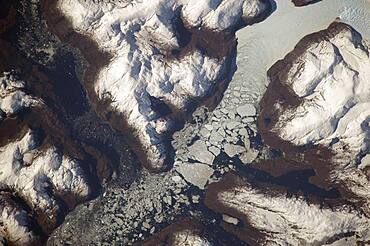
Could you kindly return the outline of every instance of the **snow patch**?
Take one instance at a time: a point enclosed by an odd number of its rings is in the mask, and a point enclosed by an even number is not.
[[[39,101],[25,93],[25,83],[17,78],[13,73],[8,72],[4,72],[0,77],[0,121],[1,119],[1,112],[5,113],[6,116],[10,116],[14,115],[18,113],[22,110],[29,107],[39,105]]]

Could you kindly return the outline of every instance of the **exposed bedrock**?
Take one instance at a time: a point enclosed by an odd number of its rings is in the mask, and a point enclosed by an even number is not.
[[[344,198],[355,203],[368,215],[370,214],[369,148],[370,96],[370,66],[369,47],[358,32],[348,25],[338,22],[334,22],[325,30],[307,36],[300,41],[292,52],[287,55],[283,60],[277,62],[268,72],[271,82],[261,102],[261,113],[259,119],[259,128],[265,142],[272,147],[283,150],[285,160],[292,160],[305,166],[313,166],[316,172],[311,181],[325,188],[334,187],[338,189]]]
[[[235,69],[236,42],[234,34],[237,29],[262,20],[269,15],[272,9],[272,4],[269,0],[237,1],[194,1],[190,0],[150,1],[110,1],[80,1],[60,0],[58,1],[44,1],[44,11],[48,20],[49,28],[63,40],[79,48],[87,59],[90,65],[84,80],[86,90],[97,111],[115,127],[128,135],[129,141],[144,165],[153,171],[160,171],[170,167],[173,160],[173,149],[170,144],[173,132],[179,129],[197,106],[203,104],[212,108],[220,99]]]

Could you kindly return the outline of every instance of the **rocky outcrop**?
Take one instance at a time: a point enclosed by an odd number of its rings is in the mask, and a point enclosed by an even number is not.
[[[271,82],[261,104],[262,110],[259,121],[260,129],[266,143],[271,146],[282,150],[287,159],[295,160],[303,166],[307,164],[314,167],[317,175],[313,177],[312,181],[326,188],[333,187],[339,189],[345,198],[355,203],[368,214],[370,214],[369,197],[370,191],[368,158],[369,146],[370,89],[369,70],[370,66],[369,47],[362,39],[360,34],[351,27],[343,23],[335,22],[325,30],[309,35],[299,42],[295,49],[282,60],[276,63],[268,72]]]
[[[179,129],[197,105],[204,103],[212,106],[218,101],[235,67],[236,40],[233,33],[239,28],[260,21],[271,12],[271,2],[266,0],[242,1],[191,1],[142,1],[95,2],[60,0],[55,2],[45,1],[44,8],[50,28],[62,39],[78,47],[84,54],[90,63],[90,67],[86,75],[84,84],[97,111],[108,120],[114,127],[132,135],[129,139],[142,162],[151,170],[158,171],[166,169],[172,161],[173,152],[170,142],[173,132]]]

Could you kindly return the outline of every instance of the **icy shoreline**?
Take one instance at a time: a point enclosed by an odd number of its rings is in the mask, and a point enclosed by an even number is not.
[[[305,36],[311,33],[324,29],[338,17],[344,22],[350,25],[362,34],[364,38],[370,40],[370,32],[366,20],[370,20],[370,2],[365,0],[352,1],[338,0],[327,0],[303,7],[299,8],[295,7],[290,1],[280,0],[276,0],[277,8],[268,19],[262,22],[246,28],[239,30],[236,34],[238,41],[237,70],[229,86],[236,84],[243,84],[250,92],[250,103],[257,103],[263,94],[268,83],[266,71],[278,60],[283,58],[288,52],[292,50],[298,41]]]
[[[90,98],[98,112],[117,129],[130,135],[129,140],[143,164],[152,171],[164,171],[172,165],[173,153],[170,143],[173,132],[179,129],[197,106],[210,102],[213,106],[224,90],[234,70],[234,64],[236,45],[234,34],[237,29],[264,20],[270,13],[272,4],[269,0],[247,1],[229,1],[214,3],[206,0],[201,6],[194,1],[162,1],[143,3],[135,3],[122,9],[115,5],[78,2],[64,0],[51,4],[45,3],[45,10],[50,26],[59,37],[68,37],[66,41],[78,47],[89,58],[91,65],[84,83]],[[108,55],[96,65],[96,59],[104,55]]]
[[[188,166],[189,160],[202,164],[211,165],[222,152],[231,158],[239,157],[244,164],[253,162],[261,153],[251,144],[251,140],[258,134],[256,120],[259,113],[259,103],[268,85],[267,70],[277,61],[291,51],[301,38],[314,32],[325,29],[339,16],[344,16],[343,21],[345,20],[361,33],[364,33],[364,38],[370,39],[370,34],[363,18],[346,14],[360,11],[364,19],[367,13],[365,6],[369,6],[368,10],[370,14],[370,2],[360,0],[353,6],[347,2],[338,0],[336,4],[331,5],[331,1],[324,1],[298,8],[291,1],[276,1],[276,10],[265,21],[241,29],[236,34],[238,38],[237,69],[219,105],[212,112],[204,113],[199,111],[199,115],[207,114],[207,117],[195,115],[195,118],[203,118],[202,122],[194,124],[188,124],[179,132],[175,133],[173,144],[176,150],[175,161],[175,169],[179,169],[180,174],[184,172],[183,168]],[[192,139],[200,139],[192,144],[188,144]],[[199,170],[203,170],[205,165],[198,165]],[[312,12],[318,13],[312,16]],[[198,152],[202,152],[201,156]]]

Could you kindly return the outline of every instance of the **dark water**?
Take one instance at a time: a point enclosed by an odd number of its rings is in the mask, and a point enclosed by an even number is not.
[[[12,1],[10,0],[0,0],[0,19],[7,17],[9,10]]]
[[[89,107],[87,99],[86,94],[76,74],[75,69],[76,64],[75,59],[72,53],[70,52],[64,54],[57,54],[54,64],[52,64],[53,69],[49,69],[44,67],[43,72],[47,74],[52,81],[53,91],[57,97],[59,102],[62,106],[65,111],[69,116],[76,117],[81,115],[85,113],[89,110]]]
[[[260,183],[264,183],[267,187],[271,185],[277,185],[286,188],[289,194],[293,194],[302,193],[307,197],[312,196],[320,198],[329,199],[336,199],[341,198],[341,194],[337,189],[333,189],[327,190],[317,186],[309,182],[310,177],[317,175],[313,169],[307,169],[291,171],[283,175],[276,177],[273,176],[267,172],[255,168],[251,165],[243,164],[238,157],[230,158],[225,153],[221,152],[215,160],[215,164],[232,164],[236,166],[238,172],[245,174],[251,180]]]

